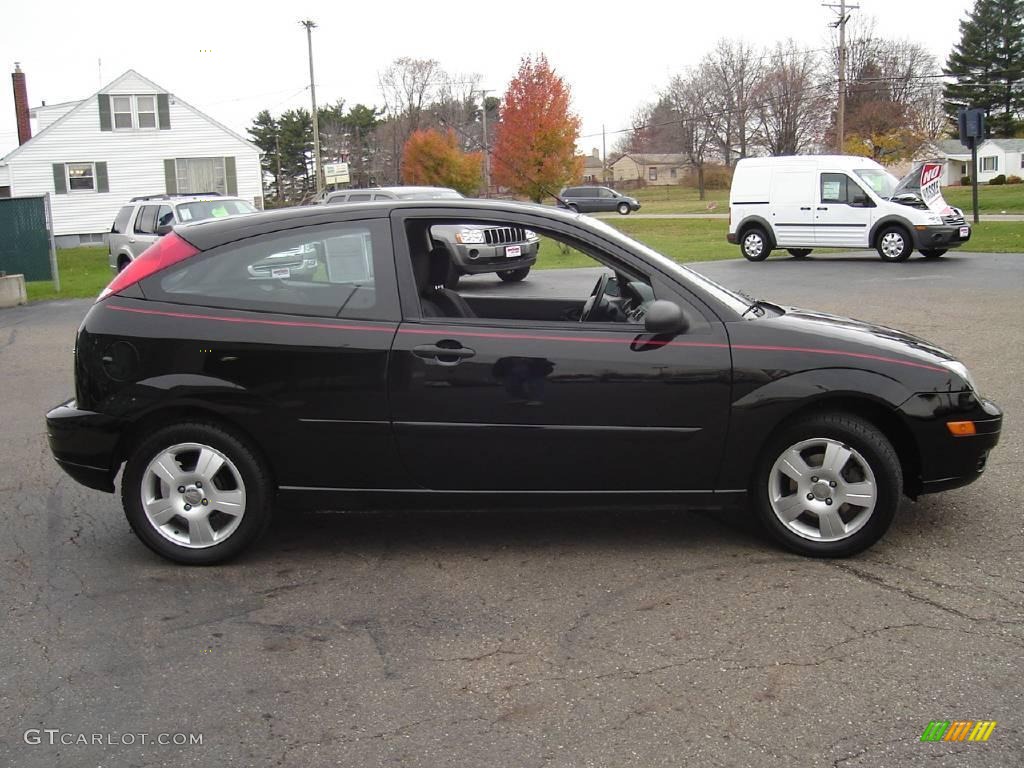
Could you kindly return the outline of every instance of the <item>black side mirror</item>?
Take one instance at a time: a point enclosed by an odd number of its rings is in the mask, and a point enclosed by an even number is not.
[[[173,224],[165,224],[157,227],[154,233],[158,236],[163,236],[169,234],[173,229]]]
[[[678,334],[685,333],[689,328],[689,324],[682,310],[676,303],[666,300],[655,300],[648,306],[645,318],[645,328],[647,332],[654,334]]]

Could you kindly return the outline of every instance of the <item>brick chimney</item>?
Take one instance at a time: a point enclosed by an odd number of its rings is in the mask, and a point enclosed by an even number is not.
[[[31,127],[25,74],[21,71],[19,62],[15,62],[15,69],[12,75],[15,108],[19,145],[26,143],[31,137]]]

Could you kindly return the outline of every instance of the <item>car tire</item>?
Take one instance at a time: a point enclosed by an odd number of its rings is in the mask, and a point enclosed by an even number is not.
[[[805,258],[812,253],[812,249],[806,248],[791,248],[786,250],[792,257],[799,259]]]
[[[764,229],[758,226],[754,226],[745,230],[740,240],[740,248],[743,255],[748,261],[757,262],[765,260],[770,253],[771,249],[767,235]]]
[[[907,261],[913,250],[913,245],[909,233],[901,226],[891,226],[883,229],[878,233],[876,240],[876,248],[879,255],[882,260],[889,263],[898,263]]]
[[[903,481],[901,463],[891,443],[881,431],[868,421],[850,414],[831,412],[809,417],[784,427],[773,437],[762,456],[750,490],[756,515],[769,534],[785,547],[802,555],[818,557],[845,557],[864,550],[876,542],[890,526],[900,501]]]
[[[933,259],[938,258],[942,256],[946,253],[948,249],[921,249],[920,252],[922,256],[928,259]]]
[[[256,452],[244,440],[215,424],[200,422],[186,422],[163,427],[141,441],[131,452],[123,474],[121,494],[124,512],[134,532],[145,545],[166,559],[188,565],[212,565],[234,557],[251,544],[265,531],[271,518],[273,493],[269,470]]]
[[[497,273],[500,279],[504,282],[519,282],[526,278],[530,271],[530,267],[521,268],[512,270],[501,271]]]
[[[617,206],[617,210],[620,215],[630,215],[631,209],[628,203],[621,203]]]
[[[122,272],[131,262],[131,259],[123,255],[119,257],[117,264],[117,269],[118,273]]]

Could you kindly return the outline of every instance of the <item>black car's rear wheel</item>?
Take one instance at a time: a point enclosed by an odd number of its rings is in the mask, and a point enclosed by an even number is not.
[[[517,269],[501,271],[497,273],[500,279],[505,282],[519,282],[526,278],[530,271],[531,267],[525,267]]]
[[[122,502],[126,516],[136,535],[151,549],[166,558],[180,563],[201,565],[217,563],[234,556],[251,543],[264,531],[270,519],[272,490],[268,479],[269,473],[256,454],[240,439],[215,425],[203,423],[183,423],[162,428],[139,444],[128,459],[122,482]]]
[[[783,429],[764,454],[752,487],[753,501],[759,519],[773,537],[790,549],[804,555],[823,557],[843,557],[862,551],[877,541],[890,526],[902,493],[902,474],[900,462],[892,445],[882,432],[865,420],[848,414],[828,413],[808,418]]]

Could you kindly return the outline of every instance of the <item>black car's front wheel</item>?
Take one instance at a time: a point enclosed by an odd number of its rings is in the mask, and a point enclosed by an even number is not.
[[[839,413],[827,413],[808,418],[783,429],[764,454],[752,488],[755,509],[760,520],[773,537],[790,549],[804,555],[823,557],[843,557],[862,551],[876,542],[890,526],[902,493],[902,470],[895,449],[883,433],[872,424],[856,416]]]
[[[272,491],[268,472],[254,451],[236,436],[213,424],[201,423],[182,423],[159,429],[139,444],[128,459],[122,482],[122,502],[127,519],[139,539],[159,555],[179,563],[205,565],[223,561],[236,555],[255,540],[265,529],[270,520]]]

